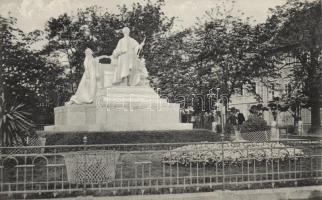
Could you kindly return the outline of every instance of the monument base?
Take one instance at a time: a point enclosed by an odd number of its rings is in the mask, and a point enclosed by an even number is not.
[[[139,126],[131,124],[122,126],[108,126],[92,125],[88,126],[84,125],[85,126],[78,125],[80,126],[74,125],[75,126],[69,125],[60,125],[46,126],[45,129],[46,132],[78,132],[82,131],[95,132],[119,131],[140,131],[169,130],[190,130],[192,129],[192,125],[183,123],[184,124],[165,124],[167,125],[161,124],[157,124],[145,126],[146,125]]]
[[[55,108],[55,125],[45,127],[45,131],[61,131],[66,132],[89,131],[97,132],[112,131],[132,131],[155,130],[192,130],[192,124],[188,123],[180,123],[180,108],[179,104],[167,103],[165,99],[161,99],[154,91],[152,88],[145,86],[119,86],[105,89],[105,90],[98,91],[95,103],[91,104],[75,105],[68,105]]]

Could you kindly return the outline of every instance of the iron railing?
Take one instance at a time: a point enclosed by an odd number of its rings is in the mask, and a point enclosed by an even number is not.
[[[287,145],[287,147],[276,147],[277,142],[263,143],[264,148],[257,144],[254,148],[254,143],[232,143],[236,145],[244,144],[238,151],[246,153],[237,160],[228,156],[231,147],[224,142],[214,143],[180,143],[138,144],[92,145],[71,145],[28,147],[14,147],[0,148],[0,197],[4,195],[10,198],[25,198],[79,196],[83,194],[90,195],[120,195],[164,193],[174,193],[231,189],[235,190],[240,189],[291,186],[321,184],[322,174],[322,145],[321,141],[299,140],[283,140],[278,142]],[[103,152],[118,153],[118,158],[114,164],[115,177],[102,181],[91,181],[75,182],[69,181],[65,160],[66,154],[84,152]],[[198,156],[189,158],[180,158],[173,155],[189,155],[188,149],[183,154],[179,147],[198,145],[197,149],[191,150]],[[209,161],[202,156],[212,144],[218,149],[211,148],[209,152],[218,151],[220,156],[217,160]],[[250,154],[251,150],[266,152],[264,156],[258,159]],[[280,160],[279,154],[285,153],[289,155]],[[301,150],[303,154],[292,154],[293,151]],[[165,154],[170,155],[167,159],[163,159]],[[184,165],[182,159],[188,160]]]

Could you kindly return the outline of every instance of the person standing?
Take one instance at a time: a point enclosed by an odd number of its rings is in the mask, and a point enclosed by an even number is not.
[[[117,45],[117,46],[113,52],[113,57],[116,61],[116,67],[114,75],[113,84],[115,85],[119,84],[124,85],[131,85],[130,82],[130,76],[131,72],[136,66],[138,62],[138,56],[137,54],[140,49],[142,49],[144,42],[140,44],[134,39],[130,37],[130,30],[128,27],[124,27],[122,30],[124,37],[120,39]]]
[[[244,113],[241,113],[238,109],[237,112],[237,118],[238,124],[239,126],[243,124],[245,122],[245,118],[243,114]]]
[[[234,126],[237,125],[237,119],[235,115],[231,110],[228,114],[228,123],[229,123]]]

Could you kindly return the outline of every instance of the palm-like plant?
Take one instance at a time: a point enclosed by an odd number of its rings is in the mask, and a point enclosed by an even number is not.
[[[30,120],[31,113],[27,111],[24,104],[20,103],[15,103],[15,102],[11,104],[6,102],[2,102],[0,105],[1,109],[0,112],[2,111],[1,115],[0,116],[0,134],[2,146],[10,146],[20,144],[26,144],[26,138],[32,133],[33,123],[31,119]]]

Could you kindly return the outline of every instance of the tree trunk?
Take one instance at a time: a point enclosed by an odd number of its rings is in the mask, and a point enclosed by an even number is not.
[[[4,85],[0,84],[0,120],[1,122],[3,117],[4,103],[4,99],[3,86]],[[5,146],[4,135],[2,131],[3,129],[1,125],[0,127],[0,138],[2,146]],[[0,77],[0,82],[2,82],[2,80]]]
[[[316,134],[320,134],[321,125],[320,108],[320,72],[318,60],[319,55],[319,51],[315,50],[311,51],[311,70],[310,90],[309,99],[310,97],[311,111],[311,133]]]
[[[321,126],[320,121],[321,121],[320,116],[320,105],[319,98],[320,94],[319,89],[317,89],[314,94],[311,95],[311,132],[315,134],[320,134],[320,130]]]

